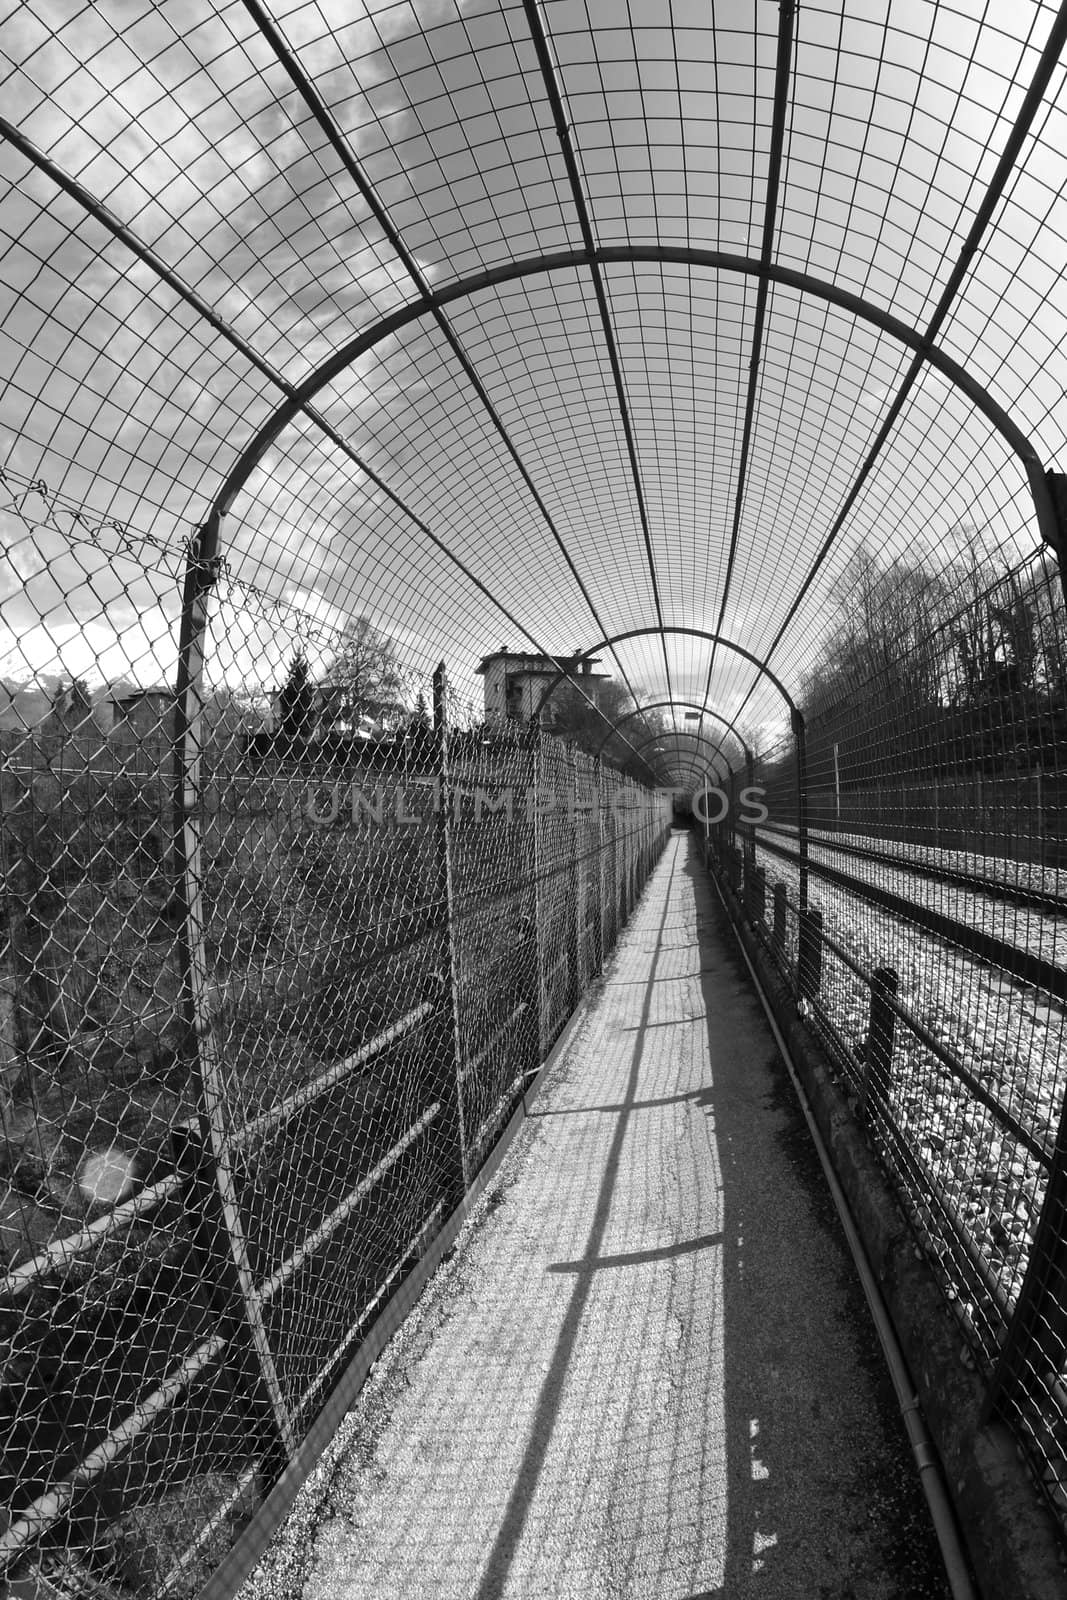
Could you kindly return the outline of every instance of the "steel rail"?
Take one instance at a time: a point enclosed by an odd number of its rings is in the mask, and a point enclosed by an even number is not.
[[[1012,903],[1043,909],[1067,917],[1067,899],[1050,891],[1031,889],[999,879],[975,876],[958,869],[931,863],[920,862],[886,852],[865,849],[853,843],[839,842],[831,837],[809,835],[809,850],[828,850],[865,860],[926,879],[947,883],[963,890]],[[796,837],[787,825],[758,824],[753,828],[758,842],[763,834],[777,834],[786,838]]]
[[[130,1228],[169,1199],[178,1196],[186,1180],[184,1174],[173,1171],[77,1232],[53,1241],[35,1256],[11,1269],[0,1281],[0,1300],[23,1293],[34,1281],[105,1242],[115,1234]],[[374,1037],[357,1051],[281,1102],[278,1106],[234,1130],[229,1139],[236,1149],[282,1124],[303,1107],[410,1034],[434,1007],[425,1002]],[[196,1126],[197,1118],[179,1126]]]
[[[435,1009],[431,1002],[423,1002],[366,1042],[357,1051],[338,1062],[265,1112],[229,1131],[230,1148],[239,1149],[266,1134],[273,1134],[308,1105],[349,1078],[360,1069],[418,1030]]]
[[[77,1232],[53,1241],[36,1255],[13,1268],[0,1281],[0,1300],[23,1293],[37,1279],[58,1268],[62,1268],[77,1256],[106,1242],[117,1233],[133,1226],[149,1213],[180,1193],[184,1180],[182,1174],[170,1173],[153,1184],[141,1190],[132,1198],[110,1209],[107,1213]]]
[[[354,1187],[350,1192],[273,1272],[255,1284],[252,1293],[257,1306],[262,1309],[291,1281],[311,1257],[330,1241],[338,1229],[346,1223],[365,1198],[384,1178],[407,1149],[422,1136],[441,1111],[441,1103],[432,1102],[379,1161]]]
[[[1052,1164],[1052,1152],[1049,1142],[1027,1129],[1011,1111],[977,1079],[955,1053],[947,1048],[896,995],[886,994],[883,1002],[946,1069],[951,1076],[962,1082],[974,1097],[990,1111],[996,1121],[1047,1170]],[[869,987],[873,982],[873,975],[837,940],[823,928],[819,934],[819,940],[843,965]],[[822,1021],[831,1031],[836,1043],[851,1053],[848,1044],[827,1014],[823,1013]],[[786,903],[797,918],[799,912],[795,903],[787,897]]]
[[[1034,988],[1042,989],[1067,1004],[1067,969],[1033,955],[1028,951],[968,926],[941,913],[915,903],[825,863],[808,859],[806,865],[810,873],[851,892],[897,917],[921,927],[983,961],[1010,973]],[[801,862],[797,853],[767,839],[757,840],[759,847],[795,865]]]
[[[0,1535],[0,1571],[6,1571],[20,1555],[64,1515],[81,1489],[92,1483],[121,1457],[137,1438],[154,1425],[157,1419],[175,1405],[200,1374],[215,1362],[229,1344],[228,1336],[215,1334],[184,1355],[156,1388],[137,1402],[130,1414],[120,1423],[114,1426],[76,1468],[54,1487],[41,1493],[27,1506],[20,1511]]]
[[[518,1022],[531,1008],[529,1002],[523,1000],[503,1020],[496,1023],[483,1043],[471,1054],[464,1053],[463,1062],[457,1078],[461,1085],[481,1066],[494,1049],[498,1047],[504,1034]]]

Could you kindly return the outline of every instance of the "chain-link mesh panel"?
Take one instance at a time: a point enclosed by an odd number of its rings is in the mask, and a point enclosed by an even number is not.
[[[617,937],[667,825],[659,801],[560,746],[480,739],[477,670],[490,717],[533,702],[513,663],[532,650],[538,694],[558,666],[574,692],[569,731],[647,778],[693,789],[720,760],[731,766],[731,814],[709,838],[852,1089],[996,1380],[999,1404],[1061,1477],[1061,1043],[1064,828],[1061,595],[1036,546],[1066,549],[1063,271],[1066,11],[1046,4],[953,12],[897,5],[874,25],[859,6],[673,7],[364,4],[357,19],[312,0],[205,0],[194,5],[21,0],[4,17],[0,270],[4,478],[3,955],[0,965],[0,1097],[7,1151],[0,1230],[10,1288],[12,1428],[39,1403],[17,1330],[42,1285],[110,1305],[109,1262],[149,1241],[191,1254],[175,1280],[193,1316],[205,1283],[221,1320],[176,1331],[142,1365],[136,1412],[96,1412],[68,1455],[35,1457],[2,1546],[14,1560],[51,1538],[54,1580],[87,1593],[102,1583],[193,1589],[470,1173]],[[166,1455],[121,1491],[127,1533],[89,1572],[73,1500],[158,1448]],[[199,1424],[196,1399],[240,1367],[249,1442],[231,1450],[228,1420]],[[735,740],[759,748],[770,821],[745,834]],[[446,695],[454,748],[427,713],[431,667],[442,656],[456,668],[461,710]],[[513,786],[526,760],[536,803],[519,819],[455,796]],[[493,705],[474,659],[504,636]],[[772,746],[790,695],[806,713],[781,749]],[[720,729],[693,744],[682,707]]]
[[[450,761],[446,837],[451,849],[456,984],[457,1056],[468,1174],[475,1175],[541,1059],[535,831],[537,827],[536,754],[528,741],[505,731],[491,742],[479,733],[455,740]]]
[[[583,989],[602,970],[603,952],[600,860],[603,823],[596,763],[582,752],[577,752],[575,767],[575,821],[578,869],[576,888],[576,905],[579,986]]]
[[[1063,929],[1067,833],[1061,801],[1067,774],[1062,688],[1067,632],[1059,572],[1041,554],[996,573],[992,561],[949,584],[929,575],[866,568],[862,612],[810,680],[804,721],[756,764],[765,819],[752,825],[735,786],[729,818],[710,831],[709,843],[725,875],[775,957],[851,1097],[956,1313],[969,1349],[988,1375],[995,1402],[1026,1444],[1037,1476],[1061,1515],[1067,1512],[1067,1276],[1063,1244],[1063,1112],[1067,1078]]]
[[[662,798],[531,728],[447,729],[454,698],[444,680],[404,685],[407,708],[373,722],[355,709],[360,626],[337,629],[127,528],[70,516],[38,488],[11,493],[7,523],[21,534],[35,605],[85,609],[97,573],[109,573],[99,618],[127,650],[129,681],[99,689],[106,664],[87,654],[85,676],[11,694],[2,731],[4,909],[2,1042],[4,1414],[0,1422],[6,1515],[0,1550],[13,1580],[83,1595],[192,1595],[259,1507],[374,1322],[464,1195],[615,936],[670,827]],[[144,685],[143,624],[129,623],[129,595],[151,596],[179,658],[176,685]],[[603,927],[601,885],[617,878],[618,904]],[[160,639],[144,652],[158,671]]]
[[[538,917],[544,954],[542,1048],[547,1049],[556,1037],[572,1007],[577,988],[577,954],[573,888],[578,867],[574,823],[574,755],[566,747],[547,740],[541,747],[538,788],[541,799],[538,822],[537,853],[539,893]]]
[[[0,1027],[4,1136],[0,1300],[4,1344],[2,1450],[6,1516],[0,1546],[8,1568],[30,1553],[77,1588],[91,1580],[152,1584],[233,1496],[256,1432],[257,1397],[249,1382],[244,1340],[222,1313],[201,1262],[201,1222],[191,1174],[178,1157],[200,1105],[195,1043],[186,1006],[185,923],[175,877],[174,691],[152,679],[180,611],[187,556],[130,527],[85,514],[45,488],[6,478],[3,505],[5,543],[22,583],[3,600],[9,689],[0,732],[4,893]],[[162,1538],[146,1556],[134,1509],[146,1483],[153,1482]],[[36,629],[63,641],[74,671],[43,671]],[[113,644],[102,663],[94,655],[93,630]]]

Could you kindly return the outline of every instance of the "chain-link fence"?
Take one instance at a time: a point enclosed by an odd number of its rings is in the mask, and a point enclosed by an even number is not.
[[[711,851],[792,988],[794,999],[827,1050],[936,1270],[973,1358],[988,1377],[992,1405],[1013,1426],[1043,1488],[1067,1529],[1067,1030],[1067,923],[1067,724],[1063,696],[1067,625],[1059,571],[1048,555],[1038,555],[986,582],[933,595],[911,576],[912,594],[886,585],[878,626],[852,642],[847,671],[816,673],[791,736],[755,763],[764,820],[740,795],[749,774],[734,777],[730,814],[709,833]]]
[[[363,1338],[469,1188],[586,986],[600,970],[670,829],[670,807],[655,793],[559,742],[513,724],[450,731],[444,674],[411,701],[403,726],[365,736],[337,678],[324,670],[353,640],[115,523],[86,524],[38,486],[9,493],[8,528],[22,527],[30,601],[40,616],[78,591],[88,660],[94,634],[85,599],[106,573],[100,633],[126,646],[124,682],[109,661],[48,689],[15,674],[2,725],[3,946],[0,955],[0,1098],[5,1136],[2,1182],[3,1495],[0,1552],[15,1594],[192,1595],[265,1500]],[[178,689],[157,675],[171,631]]]

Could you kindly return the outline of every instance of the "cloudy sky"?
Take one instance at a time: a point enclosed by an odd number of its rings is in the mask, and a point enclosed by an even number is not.
[[[570,652],[616,634],[665,626],[606,652],[605,668],[658,698],[669,691],[769,725],[778,695],[740,653],[697,637],[711,630],[769,663],[791,690],[834,614],[833,583],[860,544],[943,562],[975,535],[1007,553],[1033,549],[1037,536],[1024,474],[1014,450],[943,372],[925,368],[857,495],[853,485],[910,365],[910,351],[877,317],[926,330],[970,230],[1053,26],[1052,7],[1005,0],[957,5],[862,0],[798,8],[771,262],[864,300],[874,321],[796,281],[775,281],[767,295],[744,484],[738,487],[759,288],[751,265],[763,249],[780,7],[772,0],[594,0],[269,3],[269,17],[357,163],[347,171],[248,5],[197,0],[0,0],[4,114],[40,152],[94,195],[173,276],[171,285],[10,142],[0,142],[0,370],[11,375],[0,409],[0,528],[8,557],[0,582],[0,674],[73,673],[157,682],[173,672],[183,545],[286,394],[342,351],[351,357],[266,446],[224,519],[228,573],[216,601],[207,671],[215,682],[275,682],[300,630],[322,650],[350,615],[368,615],[421,671],[443,656],[466,693],[479,656],[503,644]],[[1066,467],[1067,296],[1063,286],[1067,112],[1062,63],[1054,69],[1014,170],[936,340],[1012,417],[1046,465]],[[554,119],[551,84],[570,132],[580,204]],[[586,229],[607,258],[598,277],[581,261]],[[852,495],[839,536],[812,580],[811,567]]]

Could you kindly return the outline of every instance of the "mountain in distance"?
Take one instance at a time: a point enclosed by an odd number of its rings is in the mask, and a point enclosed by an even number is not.
[[[0,730],[29,730],[39,726],[52,711],[56,693],[60,686],[69,690],[72,682],[70,677],[58,674],[43,674],[32,679],[0,678]],[[112,724],[108,702],[134,692],[141,686],[131,680],[124,678],[112,683],[99,683],[95,686],[89,685],[89,698],[94,718],[105,731]]]

